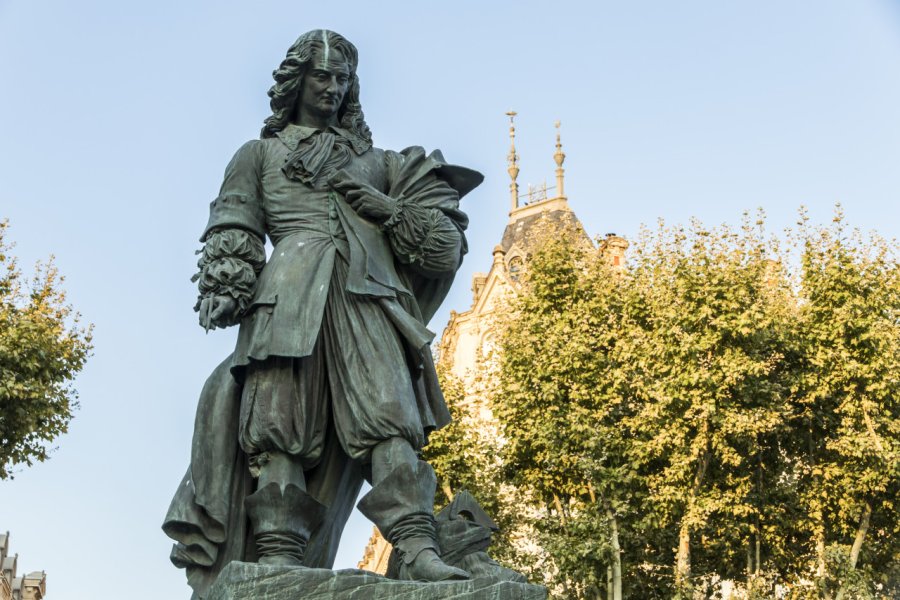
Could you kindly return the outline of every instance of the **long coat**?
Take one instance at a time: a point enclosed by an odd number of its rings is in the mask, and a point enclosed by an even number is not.
[[[475,171],[447,164],[437,150],[429,156],[417,146],[395,154],[354,143],[355,156],[346,171],[410,206],[437,215],[438,227],[452,227],[458,235],[443,236],[454,248],[442,248],[429,259],[416,248],[416,230],[393,236],[358,216],[340,196],[326,189],[321,191],[331,218],[345,234],[325,255],[304,254],[303,232],[292,231],[289,220],[279,221],[279,202],[289,201],[297,183],[283,176],[283,165],[307,133],[289,128],[279,137],[247,143],[229,164],[220,196],[212,203],[210,221],[203,236],[222,227],[238,227],[257,235],[267,234],[276,246],[270,260],[261,273],[233,355],[221,363],[206,382],[198,403],[190,465],[171,503],[162,529],[176,541],[170,558],[178,567],[185,567],[196,598],[202,598],[220,570],[232,560],[255,560],[243,498],[253,492],[246,456],[237,444],[242,370],[252,360],[263,360],[269,356],[305,357],[311,353],[322,318],[330,269],[336,251],[349,254],[347,292],[376,298],[411,350],[410,372],[425,433],[450,421],[440,390],[428,346],[433,336],[425,326],[445,297],[466,247],[463,232],[468,220],[458,208],[458,199],[479,184],[483,177]],[[362,483],[361,466],[347,457],[329,429],[321,462],[307,474],[308,491],[329,508],[323,526],[312,533],[304,563],[311,566],[331,568],[343,528]],[[336,229],[322,228],[321,235],[332,235]]]

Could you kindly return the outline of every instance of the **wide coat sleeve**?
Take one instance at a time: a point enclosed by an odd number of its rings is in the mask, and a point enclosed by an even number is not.
[[[260,180],[262,141],[255,140],[242,145],[226,168],[224,180],[218,196],[210,205],[210,217],[201,237],[204,247],[199,252],[198,271],[192,279],[198,283],[199,297],[194,310],[199,310],[200,302],[203,298],[218,296],[230,296],[237,301],[240,311],[228,325],[238,323],[241,314],[249,307],[254,291],[257,278],[265,263],[264,241],[265,237],[265,220],[262,207]]]

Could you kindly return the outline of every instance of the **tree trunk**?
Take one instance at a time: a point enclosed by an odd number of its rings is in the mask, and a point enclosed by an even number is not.
[[[821,509],[815,512],[816,523],[814,536],[815,537],[817,564],[817,570],[816,575],[820,580],[824,580],[826,576],[826,555],[825,557],[826,545],[824,521]],[[824,600],[831,600],[831,594],[825,585],[823,594]]]
[[[555,493],[553,496],[555,506],[559,515],[560,521],[563,526],[567,525],[566,524],[566,516],[561,502],[559,497]]]
[[[692,486],[688,498],[685,514],[682,519],[682,523],[679,533],[679,542],[676,560],[675,585],[680,594],[690,587],[691,564],[690,551],[690,527],[688,520],[694,508],[695,501],[700,491],[711,456],[709,449],[709,442],[707,438],[707,449],[699,459]],[[704,437],[708,431],[708,423],[704,423],[702,433]]]
[[[679,542],[676,560],[675,587],[680,591],[688,586],[690,578],[691,571],[690,556],[690,530],[688,525],[682,524],[679,534]]]
[[[747,540],[746,557],[746,572],[748,583],[753,574],[753,565],[752,542],[752,537]]]
[[[824,582],[826,575],[826,555],[825,557],[826,543],[824,517],[821,505],[812,510],[812,516],[814,524],[813,538],[815,542],[816,566],[816,578]],[[817,475],[815,469],[817,462],[814,447],[812,423],[807,419],[807,438],[809,462],[813,467],[813,489],[818,490],[822,490],[821,481],[821,476]],[[823,585],[823,592],[825,600],[830,600],[830,593],[827,586]]]
[[[855,539],[850,551],[849,560],[851,570],[855,569],[858,561],[859,554],[869,527],[869,523],[872,510],[869,502],[864,502],[863,509]],[[846,591],[846,584],[842,584],[835,596],[835,600],[842,600]]]
[[[607,567],[607,600],[614,600],[613,581],[613,569],[611,565]]]
[[[859,554],[869,527],[869,523],[872,511],[870,504],[866,501],[863,507],[863,511],[860,520],[860,522],[856,536],[850,552],[850,564],[851,568],[855,569],[858,560]]]
[[[607,511],[610,529],[610,538],[613,556],[612,557],[612,576],[613,600],[622,600],[621,551],[619,540],[617,521],[617,517],[609,507]]]
[[[443,482],[441,486],[443,492],[447,498],[448,502],[452,502],[453,498],[452,490],[448,483]]]
[[[761,515],[763,512],[763,497],[765,493],[763,457],[761,451],[757,455],[756,483],[757,495],[757,510],[754,520],[755,556],[755,574],[759,575],[761,571],[761,540],[762,536]],[[757,448],[762,448],[764,445],[759,435],[756,436]]]
[[[755,536],[755,572],[757,575],[760,573],[761,555],[761,542],[759,530],[758,526]]]

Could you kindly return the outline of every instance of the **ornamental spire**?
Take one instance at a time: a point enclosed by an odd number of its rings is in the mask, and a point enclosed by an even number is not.
[[[511,202],[511,211],[516,210],[519,205],[518,184],[515,182],[519,173],[518,161],[519,157],[516,152],[515,145],[515,130],[514,117],[518,114],[514,111],[508,111],[506,114],[510,119],[509,135],[511,144],[508,156],[508,170],[511,180],[510,186]]]
[[[553,156],[557,166],[556,173],[556,183],[557,197],[565,198],[564,185],[564,171],[563,164],[565,159],[565,155],[562,150],[560,128],[561,122],[559,120],[555,121],[556,133],[556,150]]]

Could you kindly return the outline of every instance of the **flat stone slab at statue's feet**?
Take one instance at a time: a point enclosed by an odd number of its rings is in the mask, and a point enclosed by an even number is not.
[[[351,569],[337,571],[299,567],[267,566],[254,563],[232,562],[221,573],[209,591],[206,600],[452,600],[547,600],[547,590],[540,586],[503,580],[493,577],[484,577],[470,580],[429,583],[392,580],[367,571]]]

